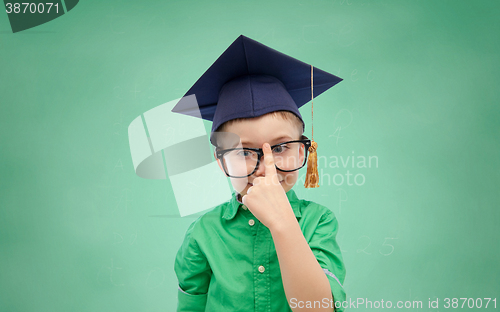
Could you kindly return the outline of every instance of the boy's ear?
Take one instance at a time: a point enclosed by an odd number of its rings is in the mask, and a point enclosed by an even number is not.
[[[225,175],[225,173],[223,169],[219,159],[217,159],[217,162],[222,172],[224,172]]]
[[[222,167],[222,163],[221,165],[220,158],[219,160],[216,156],[217,148],[215,148],[214,151],[214,157],[216,160],[222,172],[225,174],[225,172],[223,168]]]
[[[301,165],[304,161],[305,153],[305,149],[306,149],[305,145],[302,145],[299,151],[299,162]]]

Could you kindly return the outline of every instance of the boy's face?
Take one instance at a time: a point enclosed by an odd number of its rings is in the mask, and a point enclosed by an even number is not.
[[[272,146],[281,143],[294,140],[299,140],[301,136],[298,128],[290,121],[277,116],[276,117],[271,114],[267,114],[259,117],[247,119],[230,124],[223,131],[233,133],[239,136],[241,147],[256,148],[263,148],[263,144],[267,142]],[[246,195],[247,190],[252,186],[253,180],[257,177],[265,176],[265,172],[264,157],[262,157],[258,169],[251,175],[244,178],[230,178],[233,187],[241,196]],[[285,192],[290,190],[298,179],[298,170],[291,172],[284,172],[277,169],[277,176]],[[300,162],[304,162],[304,148],[300,148],[299,155]],[[220,168],[224,172],[221,162],[217,159]]]

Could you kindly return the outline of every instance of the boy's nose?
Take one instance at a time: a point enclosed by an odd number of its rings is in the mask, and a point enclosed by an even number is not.
[[[256,176],[264,176],[265,174],[265,169],[264,156],[262,156],[259,161],[259,163],[257,169],[254,173],[253,175]]]
[[[266,165],[264,163],[264,157],[262,157],[259,162],[259,165],[253,174],[255,176],[260,177],[265,175],[266,173]]]

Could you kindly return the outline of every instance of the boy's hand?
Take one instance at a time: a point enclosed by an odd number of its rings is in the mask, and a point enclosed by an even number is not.
[[[277,174],[273,156],[269,143],[264,143],[263,148],[264,155],[265,177],[258,177],[253,180],[253,185],[247,190],[247,194],[242,197],[242,202],[252,213],[258,220],[271,230],[278,226],[291,221],[296,221],[294,214],[285,192],[280,182]]]

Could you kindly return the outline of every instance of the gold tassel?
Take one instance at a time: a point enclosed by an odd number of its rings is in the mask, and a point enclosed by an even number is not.
[[[313,138],[313,79],[313,66],[311,65],[311,112],[312,117],[311,120],[312,130],[311,145],[308,150],[309,151],[307,168],[307,172],[304,187],[307,188],[314,188],[319,187],[319,177],[317,165],[317,144]]]
[[[319,187],[319,177],[317,165],[317,144],[313,139],[311,146],[309,147],[309,151],[307,167],[307,172],[304,186],[306,187],[304,188],[314,188]]]

